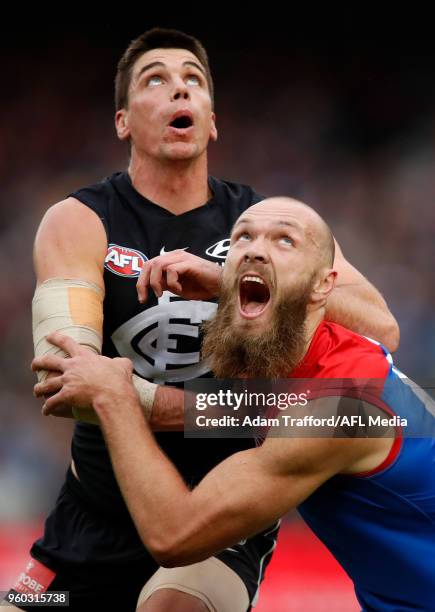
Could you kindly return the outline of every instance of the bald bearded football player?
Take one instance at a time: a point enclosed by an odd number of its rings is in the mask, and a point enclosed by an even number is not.
[[[216,552],[260,531],[296,506],[308,523],[329,548],[354,581],[357,596],[364,611],[432,610],[435,579],[435,474],[433,468],[435,454],[433,406],[392,365],[391,357],[383,347],[324,319],[325,305],[334,285],[333,240],[329,228],[312,209],[292,200],[277,197],[254,206],[240,216],[233,230],[217,315],[208,325],[203,348],[217,377],[363,378],[380,380],[379,395],[372,406],[376,413],[405,419],[417,431],[427,431],[428,437],[404,437],[400,427],[393,428],[390,437],[318,438],[267,438],[262,446],[236,453],[214,468],[192,491],[188,488],[176,469],[158,447],[144,419],[131,382],[132,365],[127,359],[110,359],[91,355],[69,338],[56,334],[49,340],[73,356],[66,361],[52,355],[36,359],[33,367],[59,370],[63,374],[36,386],[36,394],[55,393],[45,404],[50,409],[63,402],[92,406],[99,417],[120,487],[141,538],[158,562],[166,568],[168,583],[174,567],[200,562]],[[175,263],[165,271],[165,282],[183,284]],[[146,589],[139,600],[146,600]]]
[[[250,186],[219,180],[208,173],[208,144],[217,138],[212,77],[206,51],[200,41],[180,31],[153,28],[132,41],[120,59],[115,79],[115,124],[118,138],[129,146],[129,166],[98,183],[76,191],[47,210],[36,235],[34,255],[37,286],[33,302],[33,325],[36,356],[59,351],[45,340],[49,331],[61,330],[89,350],[111,357],[129,357],[135,365],[134,383],[146,416],[162,447],[192,487],[211,469],[231,453],[253,446],[250,439],[184,440],[183,432],[183,383],[211,374],[206,364],[200,360],[200,324],[215,313],[221,266],[227,254],[231,228],[238,216],[261,198]],[[160,570],[141,542],[119,491],[101,431],[91,411],[74,407],[76,422],[71,449],[73,460],[53,510],[45,522],[44,534],[31,547],[28,570],[24,567],[14,587],[26,591],[30,582],[45,589],[70,591],[70,609],[109,607],[121,597],[124,609],[133,611],[142,585],[152,577],[155,593],[150,597],[149,612],[188,608],[189,612],[204,612],[218,607],[219,612],[244,612],[255,598],[276,541],[277,530],[270,528],[233,550],[224,551],[212,564],[184,572],[169,590],[157,582]],[[381,295],[344,257],[337,247],[335,264],[340,274],[337,290],[328,304],[327,317],[396,348],[399,340],[398,326]],[[151,292],[145,301],[141,283],[149,273],[151,286],[157,286],[159,265],[196,266],[201,255],[200,277],[208,269],[207,283],[178,298],[171,289]],[[71,416],[71,406],[56,407],[52,414]],[[135,284],[142,268],[143,276],[139,281],[140,304]],[[225,583],[225,589],[216,589],[216,583]]]

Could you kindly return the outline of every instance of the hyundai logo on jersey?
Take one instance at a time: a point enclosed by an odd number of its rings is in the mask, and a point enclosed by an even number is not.
[[[206,254],[212,257],[220,259],[226,259],[228,252],[230,248],[230,239],[225,239],[216,243],[211,246],[206,250]]]

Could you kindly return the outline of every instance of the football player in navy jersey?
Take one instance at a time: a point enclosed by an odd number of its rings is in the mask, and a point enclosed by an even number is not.
[[[185,300],[168,291],[149,295],[142,303],[137,299],[136,282],[147,261],[158,256],[172,258],[174,250],[201,257],[212,286],[219,286],[220,267],[215,264],[223,262],[232,225],[242,212],[262,198],[250,187],[210,177],[207,162],[207,143],[217,138],[212,82],[207,54],[197,39],[176,30],[151,29],[132,42],[120,60],[116,77],[115,122],[118,139],[129,144],[130,160],[126,171],[116,173],[94,185],[80,189],[47,210],[37,233],[34,254],[37,286],[33,303],[33,326],[36,356],[56,351],[45,337],[58,328],[90,350],[110,357],[127,356],[134,362],[134,384],[140,398],[143,414],[158,433],[159,444],[178,467],[189,484],[193,485],[226,456],[250,446],[250,441],[197,441],[186,443],[181,432],[183,425],[183,394],[180,388],[186,380],[210,375],[208,365],[200,361],[200,324],[215,314],[216,302],[206,287],[207,300],[201,300],[201,291]],[[143,584],[150,579],[148,610],[246,610],[253,603],[276,541],[277,525],[271,526],[236,550],[223,551],[199,567],[184,569],[168,588],[165,570],[158,567],[141,542],[117,486],[102,433],[93,409],[58,405],[53,413],[77,418],[72,445],[72,463],[54,509],[46,521],[44,535],[31,547],[32,567],[26,575],[40,579],[41,589],[69,590],[72,609],[110,606],[117,600],[124,610],[133,609]],[[397,324],[377,290],[345,260],[337,244],[335,266],[339,273],[338,287],[328,304],[326,317],[382,341],[393,350],[398,346],[399,334]],[[22,580],[14,588],[25,590]],[[227,584],[216,593],[216,584]],[[43,381],[48,373],[39,373]]]
[[[289,402],[269,420],[269,434],[262,445],[232,455],[212,470],[192,491],[158,446],[142,414],[131,381],[132,363],[125,359],[112,360],[90,354],[71,339],[58,333],[50,337],[54,344],[72,354],[71,360],[51,355],[35,360],[34,367],[62,371],[61,375],[35,388],[36,394],[58,393],[46,401],[51,408],[65,401],[85,406],[92,404],[100,419],[120,487],[144,543],[166,570],[168,579],[187,563],[201,563],[211,555],[254,535],[297,506],[303,518],[339,561],[354,582],[356,595],[364,611],[390,612],[434,609],[435,563],[435,403],[393,366],[390,353],[380,344],[324,319],[327,301],[332,294],[337,273],[333,266],[334,243],[330,229],[315,212],[301,203],[285,198],[272,198],[249,208],[236,222],[224,271],[217,315],[207,324],[203,349],[219,379],[243,377],[246,393],[260,388],[247,386],[246,379],[285,378],[289,381],[273,388],[278,409],[282,391],[304,390],[294,409]],[[177,263],[162,267],[162,271],[177,275],[181,295],[185,280],[190,280],[189,291],[206,272],[190,263],[191,269],[182,272]],[[234,413],[234,405],[224,393],[219,414]],[[201,414],[192,405],[194,416],[210,414],[217,398],[215,392]],[[150,587],[145,587],[140,600],[146,602]],[[242,427],[234,423],[233,435]],[[306,421],[305,430],[298,421]],[[147,610],[145,602],[138,610]]]

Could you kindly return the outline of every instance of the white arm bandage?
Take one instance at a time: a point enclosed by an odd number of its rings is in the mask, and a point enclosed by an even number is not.
[[[153,383],[151,383],[133,373],[132,380],[133,384],[138,394],[139,401],[144,415],[146,420],[149,422],[151,418],[154,401],[155,396],[158,385]]]
[[[87,347],[97,354],[101,354],[102,340],[103,306],[103,291],[96,285],[86,281],[71,279],[52,278],[46,281],[37,287],[32,303],[32,321],[35,356],[41,356],[50,353],[66,356],[64,351],[46,341],[46,337],[50,332],[58,331],[73,338],[80,344]],[[76,419],[98,424],[98,419],[92,408],[76,408],[72,407],[73,414]],[[48,375],[48,371],[39,371],[37,374],[39,382],[45,380]]]
[[[46,281],[37,287],[32,303],[32,319],[35,356],[41,356],[50,353],[66,355],[62,350],[46,341],[46,337],[50,332],[58,331],[71,337],[94,352],[100,355],[102,346],[103,300],[103,292],[99,287],[86,281],[54,278]],[[39,371],[38,380],[43,380],[47,377],[48,371]]]
[[[82,280],[53,278],[46,281],[37,287],[32,304],[33,322],[33,333],[35,356],[42,356],[48,353],[66,355],[62,350],[46,341],[46,336],[53,331],[58,331],[71,337],[97,354],[101,354],[102,342],[103,308],[103,291],[95,284]],[[149,420],[152,410],[157,385],[149,382],[133,374],[133,383],[138,393],[144,416]],[[73,414],[76,419],[98,424],[98,418],[92,408],[73,408]],[[48,375],[48,371],[39,371],[38,380],[45,380]]]

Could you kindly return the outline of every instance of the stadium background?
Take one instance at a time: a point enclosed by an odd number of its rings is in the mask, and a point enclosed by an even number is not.
[[[28,369],[32,354],[30,304],[34,288],[31,255],[34,233],[46,208],[79,186],[91,183],[126,165],[126,150],[116,139],[113,128],[112,83],[117,59],[131,38],[154,25],[177,27],[198,36],[208,49],[215,82],[219,140],[210,150],[210,167],[213,175],[253,184],[261,193],[293,195],[314,206],[329,222],[348,259],[382,291],[401,327],[401,345],[395,356],[396,365],[424,384],[434,379],[435,313],[435,233],[435,45],[429,36],[385,38],[384,34],[356,35],[353,20],[337,22],[333,35],[320,34],[300,25],[286,29],[281,23],[261,29],[259,15],[255,26],[241,27],[186,16],[171,19],[147,12],[147,18],[132,14],[129,24],[110,21],[85,26],[50,23],[34,28],[2,28],[0,44],[2,59],[2,95],[0,99],[0,167],[1,187],[0,256],[2,271],[0,289],[0,589],[6,589],[22,565],[30,542],[40,532],[42,517],[51,506],[67,465],[71,423],[60,419],[43,419],[31,394],[33,376]],[[275,562],[268,572],[258,610],[284,612],[288,610],[358,610],[349,580],[294,514],[286,519]]]

